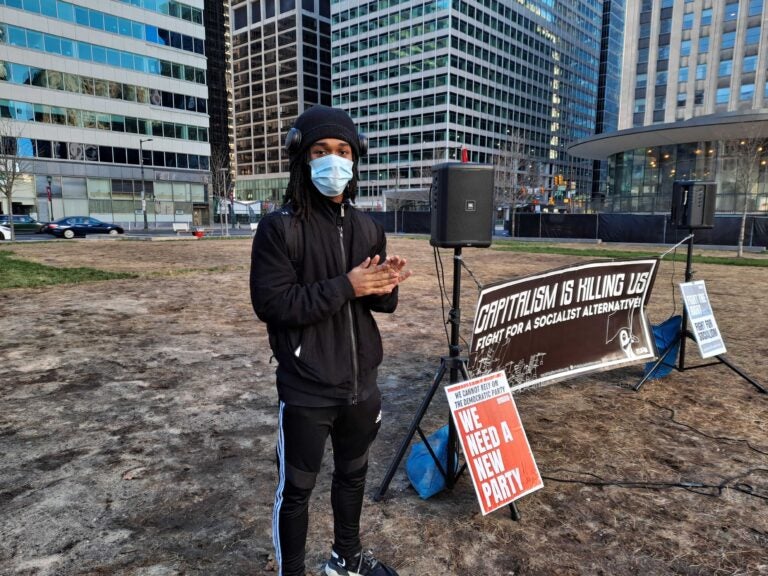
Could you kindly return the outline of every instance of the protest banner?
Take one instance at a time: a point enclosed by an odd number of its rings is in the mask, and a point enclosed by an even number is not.
[[[494,373],[451,385],[445,388],[452,416],[483,515],[490,513],[543,486],[537,467],[521,422],[504,372]]]
[[[473,376],[502,370],[506,372],[512,391],[562,380],[576,375],[648,361],[656,357],[655,341],[645,311],[657,270],[657,259],[631,260],[587,263],[496,284],[483,289],[477,304],[469,356],[469,371]]]

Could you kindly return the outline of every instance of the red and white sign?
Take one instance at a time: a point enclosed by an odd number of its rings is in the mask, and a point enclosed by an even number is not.
[[[537,468],[504,372],[500,371],[445,387],[453,419],[483,515],[509,504],[521,497],[542,487],[543,483]]]

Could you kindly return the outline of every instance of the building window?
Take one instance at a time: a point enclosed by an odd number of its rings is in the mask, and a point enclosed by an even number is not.
[[[749,56],[746,56],[743,61],[742,70],[743,73],[751,73],[756,71],[757,55],[753,55]]]
[[[727,22],[728,21],[733,21],[737,20],[738,16],[738,12],[739,6],[738,2],[736,3],[730,3],[725,5],[723,21]]]
[[[698,54],[704,54],[709,52],[710,37],[704,36],[699,38],[698,47]]]
[[[721,48],[726,49],[733,48],[735,43],[736,31],[728,32],[723,34]]]
[[[741,102],[748,101],[752,101],[754,96],[755,88],[755,84],[743,84],[740,89],[739,98]]]
[[[745,39],[745,45],[755,45],[759,44],[761,33],[761,28],[758,26],[754,27],[751,27],[746,30]]]
[[[688,67],[681,67],[678,72],[678,82],[682,83],[688,81],[688,71],[689,71]]]
[[[720,105],[728,103],[730,95],[730,88],[726,87],[722,88],[718,88],[716,94],[716,104]]]
[[[707,71],[707,65],[705,64],[698,64],[696,68],[696,80],[702,80],[706,79]]]
[[[691,52],[691,40],[683,40],[680,45],[680,55],[683,56],[689,56]]]
[[[701,11],[701,26],[706,26],[711,25],[712,19],[712,8],[708,8]]]
[[[247,6],[243,6],[234,10],[234,29],[236,30],[245,27],[247,24]]]
[[[718,70],[718,76],[722,77],[725,76],[730,76],[732,73],[732,64],[733,64],[732,60],[724,60],[720,62]]]
[[[683,17],[683,30],[689,30],[693,28],[694,17],[694,13],[686,13]]]

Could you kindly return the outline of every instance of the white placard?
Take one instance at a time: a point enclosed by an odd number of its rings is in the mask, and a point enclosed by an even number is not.
[[[702,358],[709,358],[726,352],[725,345],[717,325],[709,300],[704,281],[699,280],[680,284],[681,291],[695,339],[698,345]]]

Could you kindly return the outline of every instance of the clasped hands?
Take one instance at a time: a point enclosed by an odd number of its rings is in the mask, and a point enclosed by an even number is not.
[[[411,276],[412,270],[404,270],[408,260],[397,255],[389,256],[382,262],[380,256],[376,256],[367,258],[360,264],[348,272],[347,276],[354,289],[356,297],[387,294],[391,293],[394,288]]]

